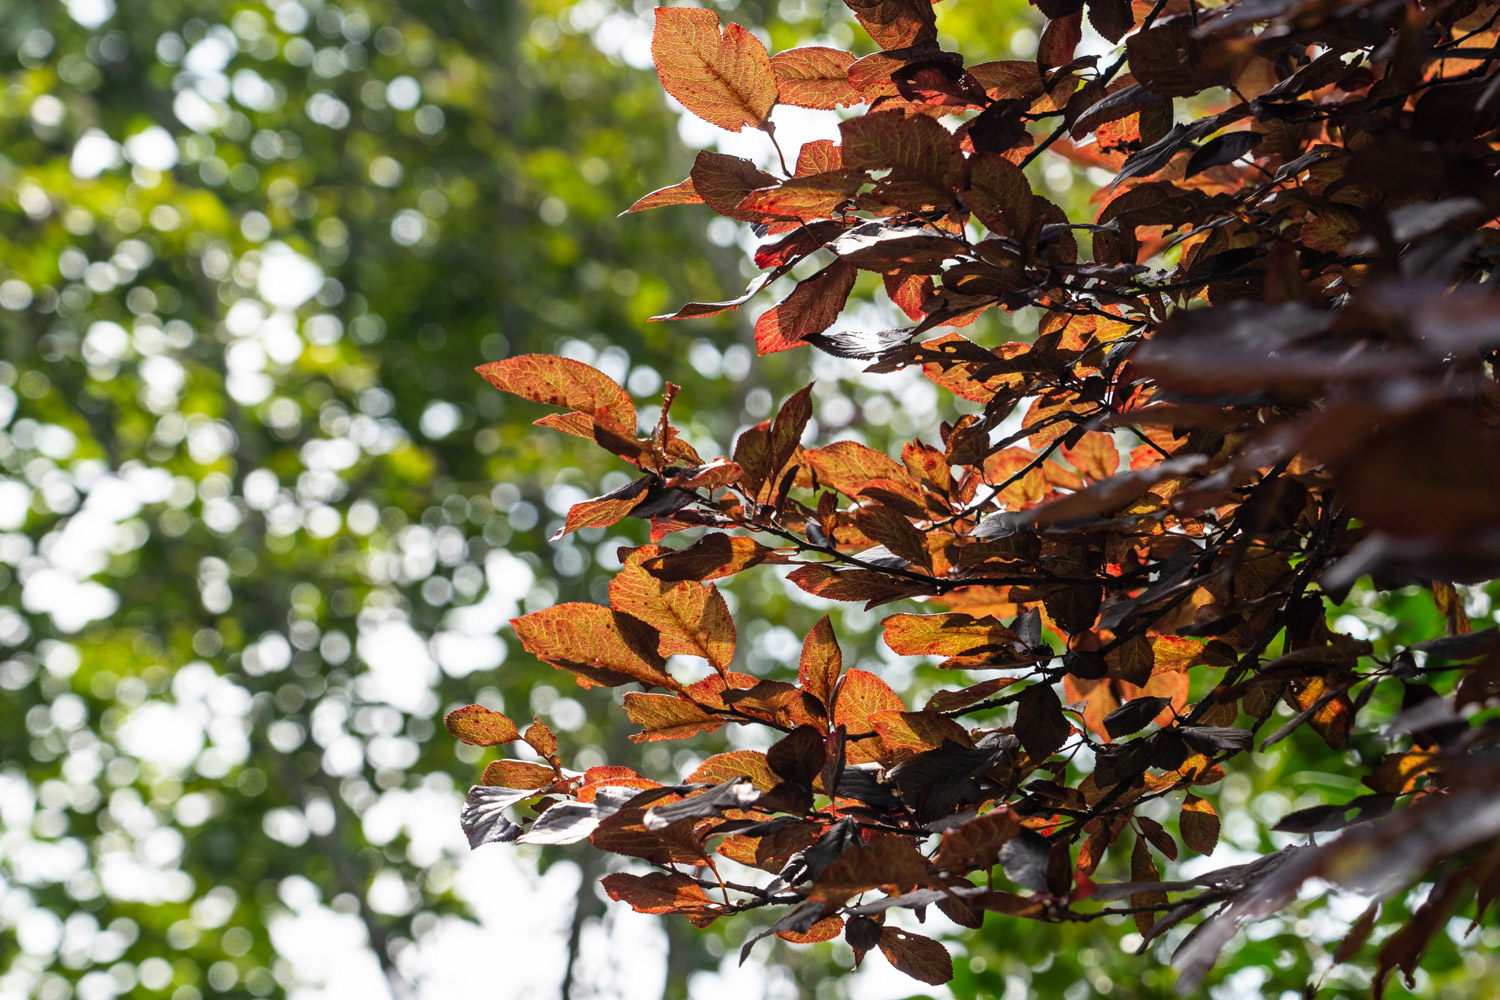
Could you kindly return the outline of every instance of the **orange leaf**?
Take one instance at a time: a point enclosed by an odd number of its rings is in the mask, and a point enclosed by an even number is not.
[[[677,550],[662,549],[660,554],[643,564],[647,571],[659,579],[670,581],[687,580],[707,581],[733,575],[765,560],[772,550],[748,537],[733,537],[720,533],[705,536],[685,549]]]
[[[1011,659],[1025,647],[1019,636],[1004,624],[993,618],[976,618],[960,612],[931,615],[899,614],[888,617],[884,623],[884,638],[887,645],[899,655],[932,655],[964,659],[943,663],[943,667],[967,668],[976,665],[975,658],[987,661]]]
[[[705,712],[690,700],[673,695],[630,692],[624,695],[625,712],[632,722],[642,726],[644,731],[629,737],[634,742],[653,742],[690,737],[702,732],[714,732],[725,724],[723,720]]]
[[[958,140],[942,125],[927,116],[907,117],[897,111],[872,113],[840,123],[844,165],[851,170],[890,170],[891,174],[880,181],[878,191],[884,190],[891,200],[903,203],[913,199],[946,207],[953,203],[952,189],[961,179],[964,169],[964,159]]]
[[[480,366],[475,370],[497,388],[533,401],[565,407],[583,414],[617,432],[634,437],[637,425],[636,411],[628,393],[604,373],[578,361],[548,355],[532,354],[518,356]]]
[[[523,738],[526,743],[544,757],[549,757],[557,751],[557,739],[550,729],[538,719],[534,719],[533,724],[526,729]]]
[[[843,667],[843,656],[832,629],[830,618],[825,615],[810,631],[803,644],[799,665],[799,683],[803,689],[817,698],[826,706],[832,706],[834,691]]]
[[[800,932],[788,930],[778,931],[777,936],[783,940],[793,943],[803,944],[827,941],[837,937],[844,927],[844,920],[838,916],[829,916],[820,920],[805,931]]]
[[[637,912],[652,914],[678,913],[687,917],[695,926],[706,927],[719,915],[717,904],[711,901],[704,889],[688,876],[675,873],[651,872],[644,875],[617,873],[606,876],[600,882],[611,899],[628,903]]]
[[[520,789],[538,789],[550,786],[556,779],[556,775],[552,768],[532,762],[513,760],[499,760],[490,762],[486,767],[481,778],[482,783],[486,785]]]
[[[923,751],[939,748],[946,740],[971,749],[973,742],[968,732],[955,721],[934,712],[911,712],[886,710],[874,713],[870,718],[871,723],[887,748]]]
[[[1096,481],[1111,478],[1119,471],[1119,452],[1112,437],[1102,432],[1087,431],[1076,446],[1071,448],[1064,445],[1062,449],[1063,455],[1081,474]]]
[[[446,716],[445,725],[451,734],[465,744],[480,746],[496,746],[520,739],[520,733],[515,724],[504,714],[490,710],[478,704],[474,704],[452,711]]]
[[[861,95],[848,83],[847,72],[855,57],[849,52],[822,46],[808,46],[779,52],[769,60],[777,82],[779,98],[782,103],[808,108],[827,110],[862,103]]]
[[[855,669],[847,673],[836,694],[833,723],[845,725],[850,737],[876,731],[871,717],[881,711],[904,711],[906,707],[900,698],[883,680],[870,672]],[[867,762],[878,758],[881,754],[876,741],[866,739],[849,742],[847,752],[850,763]]]
[[[644,501],[649,492],[650,477],[642,477],[611,493],[575,504],[569,509],[564,525],[550,537],[552,542],[573,531],[589,527],[606,527],[614,524],[625,517]]]
[[[842,157],[840,147],[830,139],[815,139],[804,143],[799,151],[794,172],[796,176],[808,176],[813,174],[829,172],[842,169]]]
[[[621,215],[667,206],[689,204],[702,204],[703,200],[694,189],[692,179],[688,178],[677,184],[661,188],[649,193],[638,200],[627,209]]]
[[[760,791],[768,791],[781,781],[771,770],[763,752],[751,750],[738,750],[712,756],[703,761],[685,780],[689,783],[722,784],[736,777],[747,777]]]
[[[733,22],[720,31],[718,13],[708,9],[683,7],[657,7],[652,44],[653,60],[664,88],[688,110],[707,122],[736,133],[745,125],[767,130],[769,114],[777,99],[777,83],[766,48],[750,32]]]
[[[910,491],[914,499],[916,494],[915,485],[906,469],[889,456],[854,441],[838,441],[825,447],[806,451],[802,457],[813,468],[820,484],[851,497],[857,496],[868,484],[877,480],[888,480]]]
[[[617,686],[634,681],[679,691],[681,686],[664,671],[664,664],[655,649],[643,648],[645,643],[639,636],[622,632],[619,622],[609,608],[583,603],[565,603],[515,619],[511,623],[527,652],[554,666],[574,673],[580,686]]]
[[[861,176],[841,170],[834,170],[790,178],[775,186],[749,192],[738,207],[740,211],[756,217],[771,216],[810,221],[835,217],[841,207],[854,196],[861,184]]]
[[[650,574],[641,564],[659,554],[658,546],[648,545],[634,550],[609,586],[610,601],[613,608],[646,622],[659,632],[657,652],[662,656],[681,655],[702,656],[721,673],[727,669],[734,656],[736,641],[735,625],[723,597],[715,587],[690,581],[665,582]]]

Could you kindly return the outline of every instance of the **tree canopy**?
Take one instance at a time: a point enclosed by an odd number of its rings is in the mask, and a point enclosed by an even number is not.
[[[929,911],[990,936],[996,920],[1072,924],[1129,918],[1138,950],[1174,965],[1178,992],[1196,991],[1241,928],[1252,936],[1325,884],[1360,902],[1320,954],[1274,962],[1300,974],[1290,988],[1415,986],[1424,955],[1450,970],[1452,942],[1474,940],[1500,886],[1500,765],[1494,720],[1500,632],[1474,626],[1500,568],[1500,422],[1495,299],[1496,4],[1427,4],[1082,0],[1038,3],[1047,21],[1024,59],[967,61],[927,0],[847,2],[874,46],[768,48],[754,33],[703,8],[657,8],[652,52],[662,86],[689,112],[726,131],[762,131],[775,166],[705,149],[686,180],[645,195],[630,211],[696,204],[753,229],[758,275],[741,298],[691,303],[657,319],[687,322],[737,309],[769,286],[781,295],[753,324],[759,355],[809,348],[878,376],[917,372],[947,395],[939,433],[899,444],[899,455],[822,434],[814,385],[787,394],[773,416],[742,431],[724,456],[701,452],[673,423],[677,385],[646,413],[614,379],[571,358],[520,353],[478,369],[500,391],[563,409],[535,422],[597,444],[631,469],[626,482],[572,506],[556,538],[633,519],[650,523],[650,543],[620,549],[621,568],[600,600],[559,603],[511,622],[526,652],[591,688],[619,688],[638,744],[698,738],[740,726],[760,733],[666,781],[615,762],[576,767],[552,730],[474,704],[448,715],[448,729],[465,744],[520,750],[487,766],[462,818],[471,843],[578,844],[638,861],[602,881],[612,899],[703,926],[749,914],[742,956],[769,934],[800,945],[841,938],[857,964],[873,950],[922,983],[959,985],[948,949],[892,913]],[[883,608],[883,646],[932,670],[924,699],[902,698],[873,661],[847,661],[830,618],[810,627],[795,662],[747,672],[724,585],[737,575],[773,573],[811,597]],[[1276,846],[1215,867],[1182,863],[1217,851],[1229,778],[1273,763],[1287,742],[1337,780],[1327,800],[1257,816]],[[778,105],[842,112],[834,138],[774,148]],[[1035,174],[1048,157],[1083,166],[1095,189],[1082,205],[1061,205]],[[906,325],[872,330],[850,294],[875,286]]]

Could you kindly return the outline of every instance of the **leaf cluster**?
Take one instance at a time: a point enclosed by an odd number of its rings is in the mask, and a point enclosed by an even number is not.
[[[646,913],[678,912],[697,924],[768,906],[787,910],[764,930],[801,943],[842,935],[859,958],[874,948],[919,981],[944,983],[953,970],[941,945],[884,922],[893,906],[980,927],[987,912],[1053,922],[1130,914],[1146,942],[1197,919],[1175,950],[1179,989],[1194,989],[1238,926],[1281,910],[1314,877],[1370,893],[1377,902],[1338,951],[1342,961],[1359,953],[1383,900],[1423,879],[1436,882],[1428,900],[1378,949],[1376,994],[1396,969],[1409,976],[1446,917],[1471,893],[1481,914],[1500,890],[1494,706],[1500,657],[1494,630],[1473,632],[1458,588],[1500,575],[1500,411],[1494,366],[1500,331],[1491,284],[1500,247],[1495,3],[1155,2],[1048,0],[1035,59],[973,64],[939,47],[935,9],[925,0],[847,1],[880,50],[864,57],[818,46],[769,55],[751,34],[700,9],[659,8],[653,52],[666,91],[711,124],[773,132],[774,105],[864,109],[770,174],[746,159],[703,151],[686,181],[646,196],[630,210],[697,203],[756,228],[761,277],[736,301],[687,304],[666,320],[732,310],[807,260],[819,265],[754,324],[761,354],[809,346],[880,373],[915,367],[971,410],[893,458],[853,441],[802,445],[814,409],[809,385],[712,460],[699,455],[671,425],[672,386],[653,425],[604,375],[566,359],[521,355],[479,369],[497,388],[568,411],[537,422],[591,440],[636,467],[630,485],[575,506],[562,530],[647,518],[653,543],[624,552],[608,605],[564,604],[514,621],[526,650],[589,686],[640,686],[623,697],[638,742],[681,739],[735,725],[772,730],[771,748],[718,754],[675,785],[649,781],[622,767],[498,769],[469,796],[470,841],[579,842],[648,862],[660,872],[609,876],[606,891]],[[735,625],[714,582],[765,563],[789,568],[785,579],[813,596],[874,608],[905,599],[922,607],[884,620],[889,649],[955,671],[956,682],[918,709],[873,672],[846,667],[827,618],[807,636],[795,682],[734,671]],[[1163,880],[1159,860],[1215,850],[1221,823],[1207,795],[1230,767],[1301,730],[1358,753],[1365,795],[1285,816],[1279,831],[1339,834],[1192,879]],[[1447,634],[1388,651],[1335,629],[1329,613],[1364,576],[1379,590],[1424,586],[1444,614]],[[1024,169],[1045,151],[1108,172],[1087,222],[1035,191]],[[862,271],[874,273],[911,326],[878,332],[832,332]],[[988,310],[1038,312],[1035,336],[989,347],[960,333]],[[1111,60],[1079,53],[1084,18],[1120,49]],[[671,655],[702,657],[712,672],[685,684],[668,667]],[[470,713],[449,721],[460,738],[513,726]],[[1107,857],[1131,874],[1127,882],[1094,881]],[[763,876],[751,883],[724,878],[723,860]],[[1173,804],[1170,826],[1146,814],[1158,800]],[[525,801],[535,817],[517,824],[504,811]]]

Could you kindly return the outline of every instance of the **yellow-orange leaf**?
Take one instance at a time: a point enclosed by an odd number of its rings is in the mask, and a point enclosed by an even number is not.
[[[549,767],[531,762],[515,760],[491,761],[486,767],[481,778],[482,783],[486,785],[520,789],[544,788],[551,785],[556,778],[555,772]]]
[[[973,742],[968,732],[955,721],[934,712],[909,712],[888,710],[874,713],[869,720],[888,748],[921,751],[936,749],[946,740],[971,749]]]
[[[661,656],[680,655],[702,656],[721,672],[726,671],[733,658],[736,644],[736,629],[724,598],[715,587],[691,581],[666,582],[652,575],[641,564],[661,554],[658,546],[648,545],[634,550],[609,586],[611,607],[648,623],[660,632],[658,650]]]
[[[586,415],[594,421],[633,438],[636,430],[636,411],[628,393],[604,373],[578,361],[548,355],[532,354],[513,357],[477,367],[476,371],[497,388],[533,401],[565,407]]]
[[[848,68],[854,61],[853,53],[822,46],[808,46],[778,52],[770,61],[777,83],[779,98],[782,103],[808,108],[830,110],[840,106],[854,105],[862,102],[861,94],[848,82]]]
[[[763,752],[751,750],[739,750],[712,756],[702,762],[686,780],[690,783],[722,784],[736,777],[747,777],[760,791],[768,791],[781,781],[771,770]]]
[[[799,665],[799,683],[804,690],[816,697],[827,706],[832,704],[834,691],[843,666],[843,658],[828,616],[824,616],[809,633],[804,642]]]
[[[906,707],[897,694],[882,680],[874,674],[860,670],[850,670],[840,685],[835,700],[834,725],[844,724],[850,737],[876,731],[871,717],[882,711],[904,711]],[[882,755],[878,740],[865,739],[847,743],[846,755],[850,763],[861,763],[876,760]]]
[[[520,739],[520,733],[514,722],[502,713],[492,711],[480,705],[474,704],[454,710],[446,716],[445,724],[451,734],[464,743],[479,746],[496,746]]]
[[[718,14],[710,9],[682,7],[658,7],[652,43],[652,56],[664,88],[694,115],[729,131],[738,132],[745,125],[766,130],[771,109],[777,101],[777,82],[766,47],[748,31],[733,22],[720,31]]]
[[[674,695],[640,693],[632,692],[624,695],[624,705],[627,716],[634,722],[643,727],[643,732],[629,736],[633,742],[654,742],[688,737],[703,732],[712,732],[724,726],[724,721],[704,711],[691,701]]]
[[[635,636],[623,634],[610,608],[584,603],[565,603],[515,619],[511,623],[527,652],[554,666],[574,673],[580,686],[617,686],[635,681],[647,685],[679,690],[681,686],[665,672],[664,664],[656,650],[643,648],[644,642]]]

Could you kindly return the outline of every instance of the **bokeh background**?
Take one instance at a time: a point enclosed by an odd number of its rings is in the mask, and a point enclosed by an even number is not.
[[[640,194],[686,177],[694,147],[711,146],[769,161],[759,137],[731,136],[678,114],[649,70],[650,5],[598,0],[243,0],[9,0],[0,11],[0,998],[439,998],[926,997],[876,957],[854,978],[848,947],[763,945],[742,969],[733,960],[752,922],[736,917],[705,933],[607,907],[592,886],[611,861],[587,849],[466,848],[456,813],[483,757],[442,731],[442,713],[470,701],[551,722],[570,767],[623,761],[656,778],[677,777],[736,736],[726,732],[685,745],[632,745],[613,690],[585,690],[521,652],[506,620],[563,600],[603,600],[618,546],[645,540],[629,523],[546,541],[572,503],[623,484],[625,472],[595,448],[529,426],[538,409],[490,390],[471,369],[512,353],[555,352],[601,367],[645,401],[669,379],[685,387],[673,413],[707,456],[815,375],[820,440],[852,436],[878,446],[934,431],[947,405],[920,376],[866,379],[854,365],[797,351],[758,362],[748,332],[755,309],[689,325],[647,322],[683,302],[734,296],[749,273],[748,233],[695,207],[616,219]],[[1046,927],[994,919],[982,933],[939,927],[957,953],[956,996],[1166,997],[1170,975],[1128,953],[1134,926]],[[1280,845],[1259,830],[1285,811],[1351,792],[1327,748],[1290,741],[1218,793],[1227,836],[1208,868]],[[1214,981],[1216,997],[1297,996],[1364,903],[1338,900],[1305,916],[1258,927]],[[728,588],[740,621],[742,669],[765,675],[793,669],[802,635],[828,608],[761,572]],[[940,25],[971,59],[1028,57],[1041,17],[1017,0],[945,4]],[[779,49],[803,42],[857,45],[845,7],[819,0],[719,5]],[[1418,983],[1421,994],[1477,997],[1500,933],[1457,929]],[[878,615],[833,608],[846,652],[912,693],[943,683],[932,669],[885,662],[873,638]],[[1343,627],[1389,638],[1438,626],[1428,600],[1378,605],[1356,593]],[[1063,161],[1035,167],[1037,181],[1082,215],[1091,186]],[[778,110],[782,136],[833,134],[837,115]],[[851,322],[898,325],[864,285]],[[977,335],[1013,339],[1026,328],[990,316]],[[1488,596],[1473,592],[1470,612],[1489,614]]]

